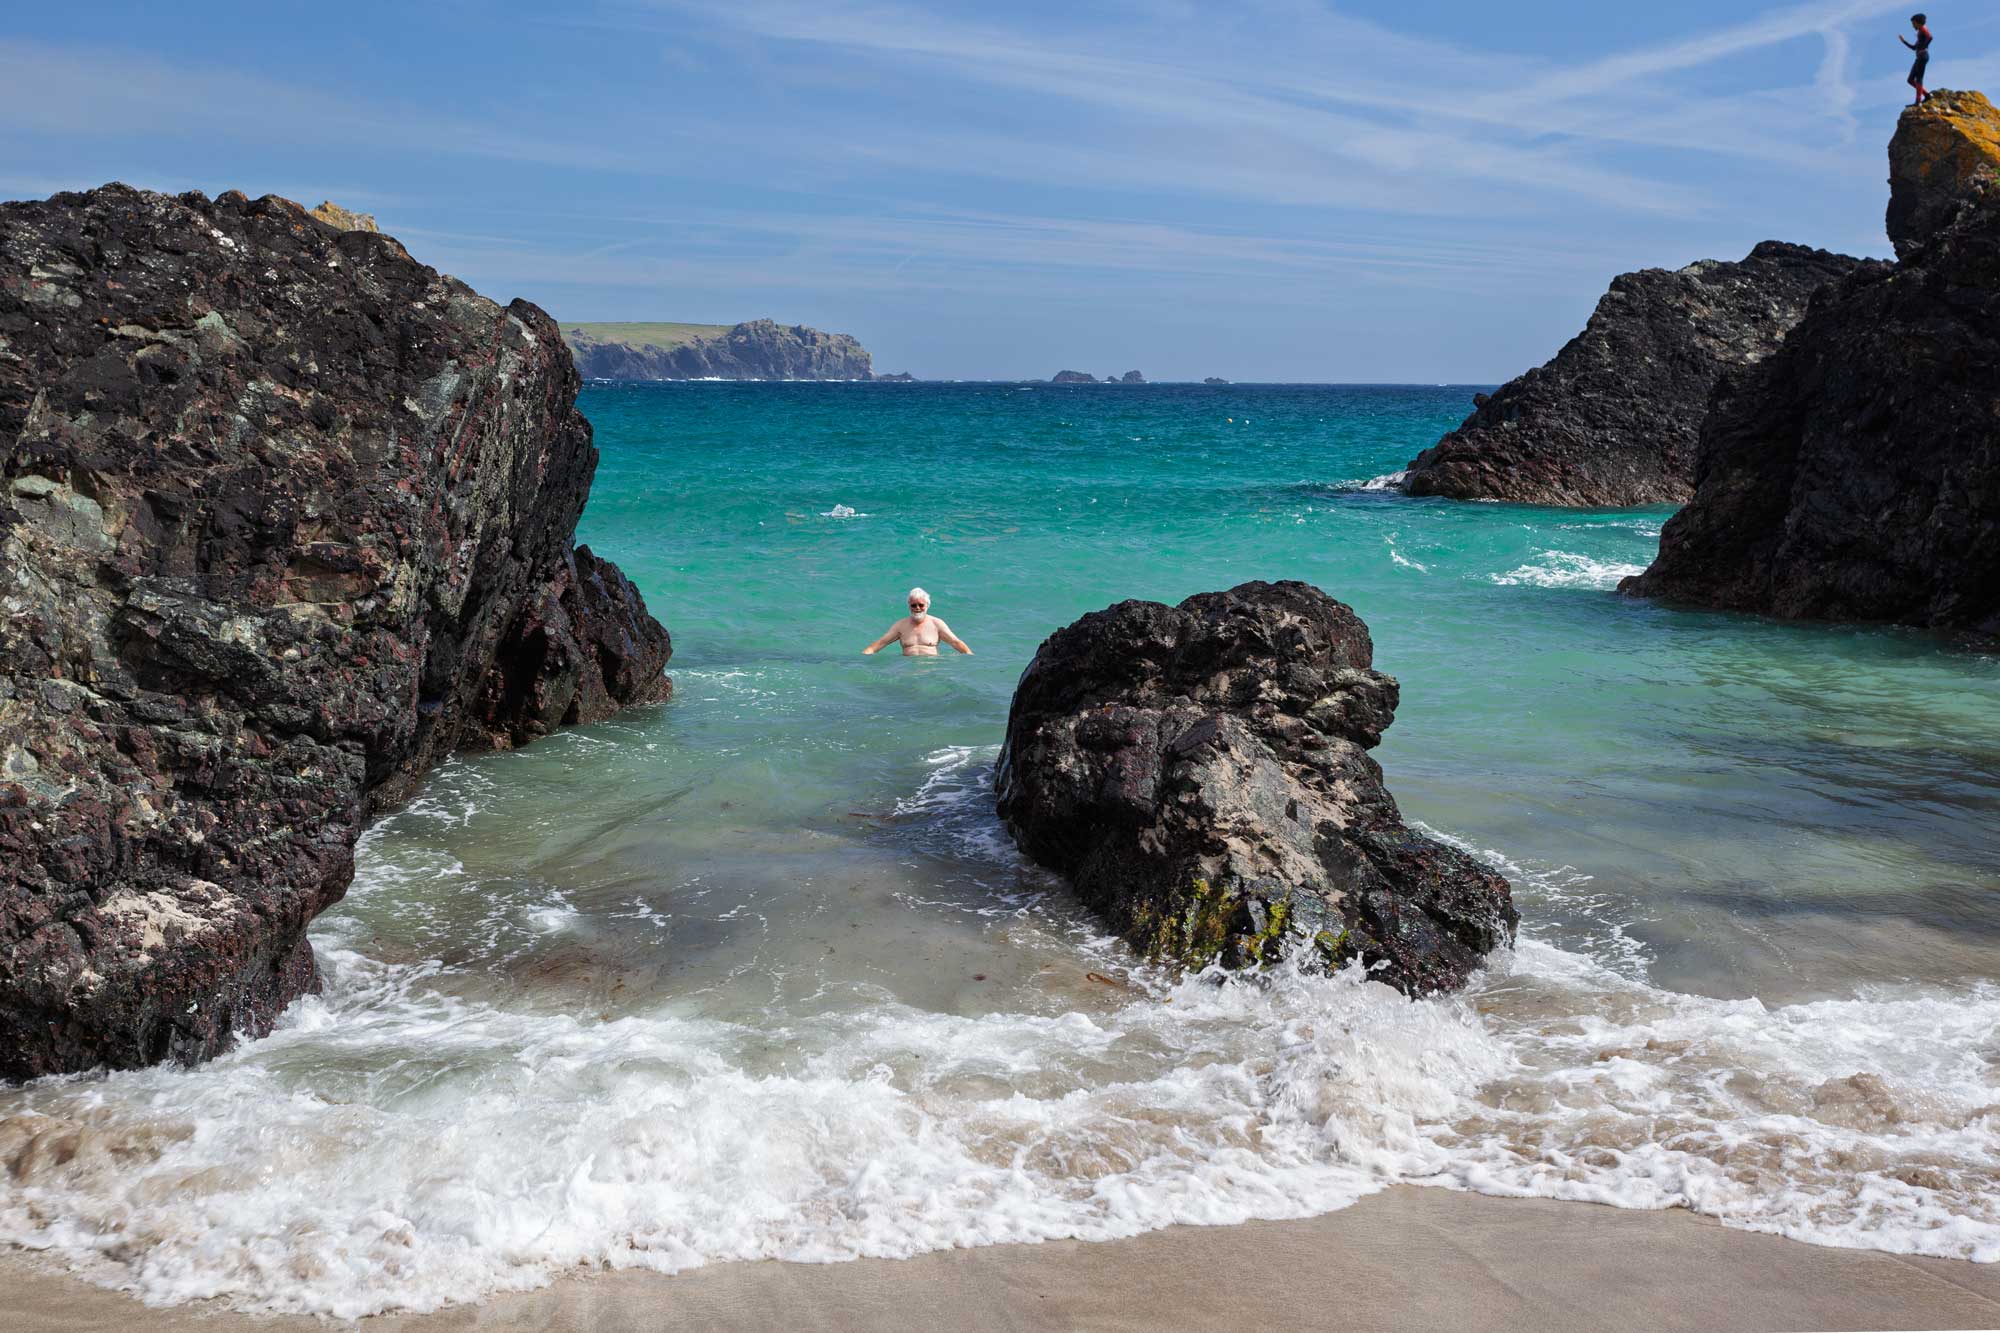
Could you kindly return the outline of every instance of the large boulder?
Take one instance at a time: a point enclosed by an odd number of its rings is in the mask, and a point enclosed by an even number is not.
[[[1617,276],[1582,331],[1549,362],[1476,399],[1473,414],[1410,463],[1401,486],[1408,494],[1564,506],[1619,506],[1684,502],[1692,492],[1698,430],[1714,385],[1724,371],[1754,363],[1769,355],[1803,315],[1812,292],[1855,269],[1862,261],[1806,247],[1767,240],[1740,262],[1701,261],[1679,270],[1649,269]]]
[[[1968,199],[2000,187],[2000,112],[1979,92],[1939,90],[1919,105],[1904,109],[1889,146],[1890,194],[1885,227],[1899,258],[1905,257],[1951,222]]]
[[[571,544],[597,459],[589,427],[573,406],[579,380],[555,324],[526,301],[502,307],[412,259],[391,237],[320,220],[286,199],[165,195],[117,186],[0,207],[0,824],[0,1077],[208,1058],[316,984],[306,925],[347,889],[356,837],[373,814],[408,795],[425,770],[458,747],[504,745],[666,695],[667,635],[619,572]]]
[[[1723,385],[1702,432],[1700,469],[1693,501],[1665,525],[1656,562],[1620,589],[1686,603],[1797,618],[1888,621],[1989,636],[2000,634],[2000,198],[1989,195],[1956,214],[1957,220],[1916,247],[1893,270],[1858,273],[1822,294],[1776,355]]]
[[[1189,598],[1177,607],[1132,600],[1086,616],[1047,639],[1023,675],[1013,700],[998,778],[998,812],[1026,855],[1068,878],[1081,898],[1144,955],[1192,966],[1243,967],[1270,962],[1297,946],[1328,966],[1359,957],[1387,981],[1415,994],[1461,986],[1489,951],[1510,941],[1517,918],[1506,881],[1477,860],[1406,827],[1368,750],[1378,744],[1398,705],[1398,683],[1373,668],[1369,630],[1350,608],[1304,582],[1254,583]]]

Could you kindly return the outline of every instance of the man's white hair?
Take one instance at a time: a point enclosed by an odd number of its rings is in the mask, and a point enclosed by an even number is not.
[[[927,606],[931,601],[930,594],[920,587],[912,587],[907,596],[906,601],[922,600]]]

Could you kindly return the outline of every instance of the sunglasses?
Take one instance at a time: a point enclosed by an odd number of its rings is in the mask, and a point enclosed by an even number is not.
[[[928,604],[919,601],[912,601],[907,604],[914,609],[924,609]]]

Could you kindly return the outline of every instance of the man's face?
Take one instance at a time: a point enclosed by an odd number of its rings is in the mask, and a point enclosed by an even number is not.
[[[921,621],[926,617],[928,610],[928,600],[918,598],[909,600],[908,605],[910,617],[914,620]]]

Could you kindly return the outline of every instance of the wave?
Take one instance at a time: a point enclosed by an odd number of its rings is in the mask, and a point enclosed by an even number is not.
[[[63,1255],[87,1276],[161,1303],[220,1297],[244,1309],[356,1317],[397,1308],[420,1311],[541,1284],[580,1266],[674,1270],[759,1257],[815,1262],[1054,1238],[1111,1239],[1179,1223],[1220,1224],[1321,1214],[1396,1182],[1707,1213],[1729,1224],[1831,1245],[2000,1261],[2000,1091],[1992,1055],[2000,988],[1886,987],[1790,1007],[1689,996],[1655,987],[1616,903],[1571,868],[1503,862],[1532,920],[1579,916],[1598,925],[1563,941],[1532,927],[1461,995],[1413,1002],[1351,968],[1329,978],[1286,965],[1257,977],[1177,976],[1121,960],[1122,985],[1022,1012],[942,1013],[885,1000],[868,1008],[763,1010],[736,1021],[657,1007],[621,1017],[521,1009],[452,993],[439,962],[386,963],[360,951],[367,934],[335,919],[315,928],[328,985],[289,1010],[277,1031],[198,1070],[158,1069],[33,1084],[0,1098],[0,1239]],[[991,805],[993,746],[935,750],[893,828],[989,867],[1018,863]],[[429,863],[395,865],[367,841],[356,896],[392,893]],[[1002,938],[1029,908],[1001,912],[974,928]],[[1071,971],[1113,956],[1080,949]]]
[[[1526,585],[1548,588],[1571,588],[1612,589],[1623,579],[1644,572],[1645,565],[1596,559],[1580,554],[1557,550],[1546,550],[1538,553],[1534,561],[1503,573],[1495,573],[1488,576],[1492,583],[1508,586]]]

